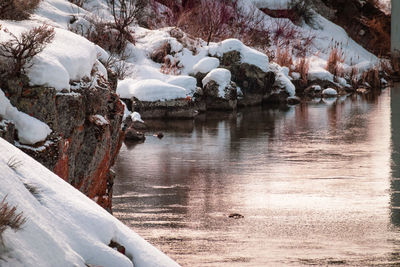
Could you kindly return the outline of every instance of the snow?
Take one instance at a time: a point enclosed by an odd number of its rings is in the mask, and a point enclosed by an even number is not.
[[[123,98],[128,98],[135,97],[142,101],[155,101],[162,100],[160,101],[171,100],[181,98],[186,98],[187,94],[184,88],[179,86],[173,85],[154,79],[148,79],[134,82],[130,79],[125,79],[118,84],[117,93]]]
[[[168,84],[179,86],[185,89],[187,94],[192,96],[196,90],[197,86],[197,81],[194,77],[185,75],[182,75],[178,76],[174,76],[170,77],[167,81]]]
[[[224,97],[225,94],[224,89],[230,84],[231,80],[231,74],[229,70],[221,68],[217,68],[208,73],[202,81],[203,86],[206,86],[210,81],[214,81],[219,85],[218,89],[218,93],[219,97]]]
[[[291,82],[289,74],[289,69],[286,67],[282,67],[275,63],[271,63],[270,66],[270,71],[274,72],[275,74],[275,81],[274,86],[276,86],[280,88],[285,90],[289,95],[291,97],[295,95],[295,89],[296,89],[293,83]]]
[[[134,232],[87,197],[20,150],[0,138],[0,171],[1,175],[0,184],[0,200],[7,196],[6,201],[12,206],[17,206],[17,213],[22,212],[27,221],[19,231],[8,229],[2,235],[5,250],[1,250],[1,266],[5,267],[18,266],[58,266],[62,267],[77,266],[105,266],[134,267],[180,266],[151,245]],[[117,242],[125,247],[127,257],[108,246],[111,240]],[[35,196],[26,189],[24,183],[36,189],[37,192]],[[14,167],[10,167],[6,162],[15,162]]]
[[[5,96],[4,92],[0,88],[0,116],[3,118],[14,122],[15,126],[18,131],[18,137],[20,142],[24,144],[34,144],[41,141],[44,141],[47,137],[52,131],[49,126],[45,123],[25,113],[18,111],[18,109],[11,105],[9,99]]]
[[[220,60],[214,57],[206,57],[202,59],[193,67],[194,74],[197,74],[198,72],[203,73],[207,73],[216,68],[220,65]]]
[[[265,72],[268,71],[268,65],[269,61],[268,56],[262,53],[243,44],[240,40],[236,39],[228,39],[216,44],[211,44],[209,48],[209,54],[214,55],[221,57],[225,53],[233,51],[237,51],[240,52],[241,58],[241,63],[246,63],[251,65],[255,65]]]
[[[327,88],[323,90],[322,93],[323,96],[330,97],[337,96],[337,94],[338,94],[336,90],[332,88]]]
[[[141,115],[137,112],[132,112],[132,114],[130,116],[133,122],[138,121],[143,123],[145,122],[141,119]]]
[[[92,118],[94,123],[99,126],[102,126],[109,125],[109,121],[105,119],[102,115],[98,114],[94,115],[90,117]]]

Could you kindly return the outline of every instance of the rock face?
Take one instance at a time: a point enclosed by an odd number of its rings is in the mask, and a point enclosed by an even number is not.
[[[210,81],[204,86],[203,93],[201,99],[205,102],[207,110],[235,110],[237,107],[237,92],[236,83],[232,82],[224,88],[224,97],[219,96],[219,85],[214,81]]]
[[[190,98],[184,99],[178,99],[162,101],[141,101],[134,97],[131,99],[124,99],[124,101],[131,110],[140,113],[142,119],[165,119],[169,118],[182,119],[191,119],[195,117],[198,113],[196,109],[195,105]]]
[[[239,99],[238,105],[243,106],[262,104],[263,100],[268,99],[272,91],[275,80],[275,73],[271,72],[265,72],[256,66],[245,63],[240,62],[240,52],[236,51],[232,51],[224,54],[220,60],[222,65],[220,67],[228,69],[232,75],[232,79],[241,90],[243,94],[243,98]]]
[[[53,131],[45,144],[37,144],[37,147],[22,146],[17,142],[15,144],[27,153],[109,211],[111,211],[113,176],[110,172],[110,168],[113,164],[124,137],[124,133],[121,128],[124,108],[118,97],[108,82],[101,76],[97,76],[89,80],[82,80],[71,85],[71,92],[57,92],[52,88],[29,86],[26,78],[8,81],[8,88],[3,90],[9,98],[12,104],[22,111],[48,124]],[[0,135],[12,143],[18,141],[13,126],[6,122],[0,120]]]

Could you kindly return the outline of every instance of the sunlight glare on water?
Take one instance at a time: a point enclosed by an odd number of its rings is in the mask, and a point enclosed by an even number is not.
[[[127,144],[122,148],[114,169],[117,175],[114,190],[114,214],[142,236],[184,266],[286,266],[339,264],[351,266],[390,264],[400,264],[398,223],[393,215],[394,194],[391,164],[391,127],[390,90],[385,90],[380,97],[366,99],[360,96],[342,97],[336,100],[318,100],[285,109],[267,109],[255,108],[240,110],[237,114],[221,113],[211,113],[199,116],[195,121],[148,122],[158,131],[162,131],[166,137],[160,140],[149,135],[144,144]],[[228,218],[230,213],[239,213],[245,217],[238,219]]]

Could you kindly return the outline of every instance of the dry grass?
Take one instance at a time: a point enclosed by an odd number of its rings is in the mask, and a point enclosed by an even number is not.
[[[2,201],[0,203],[0,238],[2,234],[8,227],[16,231],[21,229],[23,225],[26,221],[26,218],[24,217],[22,212],[17,214],[16,209],[18,209],[14,206],[11,207],[6,201],[7,196],[6,198],[5,196]]]
[[[1,0],[0,3],[0,19],[7,20],[17,20],[17,21],[21,20],[28,19],[33,10],[37,7],[40,2],[40,0]]]
[[[276,53],[274,60],[275,62],[281,66],[285,66],[289,68],[293,65],[292,53],[290,49],[286,47],[286,48],[283,49],[278,47]]]
[[[302,81],[304,85],[306,85],[308,80],[308,75],[310,63],[309,59],[308,59],[305,57],[300,57],[296,62],[295,67],[295,71],[299,73]]]
[[[376,90],[381,89],[382,84],[381,83],[381,79],[379,73],[379,68],[376,64],[376,66],[363,73],[361,78],[363,83],[368,83],[368,85],[373,89],[371,90]]]
[[[331,51],[327,62],[326,69],[336,77],[340,77],[343,76],[343,69],[341,65],[345,60],[344,52],[340,49],[336,47],[333,47]]]

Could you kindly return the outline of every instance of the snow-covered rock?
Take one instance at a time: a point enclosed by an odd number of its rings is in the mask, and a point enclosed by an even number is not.
[[[238,51],[241,56],[241,62],[256,66],[265,72],[268,71],[269,60],[267,55],[264,54],[243,44],[240,40],[236,39],[227,39],[222,42],[210,45],[209,49],[209,53],[215,56],[222,57],[226,53],[233,51]]]
[[[207,73],[216,68],[220,65],[220,60],[214,57],[206,57],[202,59],[197,63],[197,64],[193,66],[193,70],[194,74],[197,74],[198,72],[203,73]]]
[[[18,130],[18,134],[19,142],[23,144],[34,144],[38,142],[46,140],[47,137],[52,131],[49,126],[45,123],[25,113],[19,111],[16,107],[12,106],[9,100],[5,95],[3,91],[0,88],[0,116],[5,119],[12,121],[15,125],[16,129]]]
[[[219,85],[218,90],[218,96],[222,98],[223,98],[225,94],[224,89],[230,84],[231,80],[231,74],[229,70],[221,68],[217,68],[208,73],[204,79],[202,81],[203,86],[206,86],[210,81],[214,81],[215,82]]]
[[[182,87],[174,85],[154,79],[143,80],[135,82],[130,79],[125,79],[119,83],[118,87],[117,92],[122,98],[130,99],[131,97],[135,97],[142,101],[155,101],[162,100],[160,101],[171,100],[181,98],[186,98],[187,94],[185,89]]]

